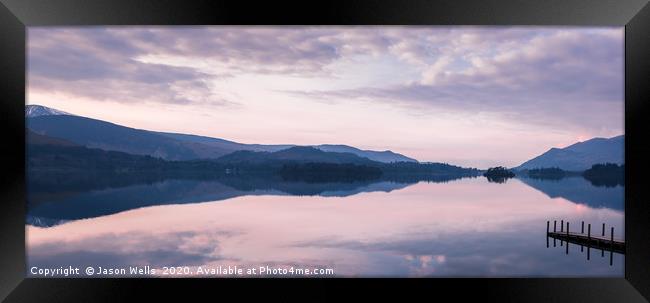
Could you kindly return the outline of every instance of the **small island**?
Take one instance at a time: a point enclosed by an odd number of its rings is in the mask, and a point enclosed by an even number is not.
[[[489,182],[504,183],[508,178],[512,178],[515,177],[515,174],[506,168],[501,166],[490,168],[482,175],[487,178]]]

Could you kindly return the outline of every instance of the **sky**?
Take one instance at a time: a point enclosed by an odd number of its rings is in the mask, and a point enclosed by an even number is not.
[[[346,144],[363,149],[390,150],[424,161],[442,162],[471,167],[516,166],[554,147],[563,147],[595,137],[613,137],[624,133],[624,27],[585,27],[355,26],[250,26],[158,27],[105,26],[101,27],[28,27],[27,103],[48,106],[74,114],[103,120],[135,128],[210,136],[245,143],[314,145],[319,144]]]

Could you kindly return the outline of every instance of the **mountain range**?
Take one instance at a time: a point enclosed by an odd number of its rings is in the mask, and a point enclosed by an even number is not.
[[[300,146],[292,144],[247,144],[223,139],[197,135],[154,131],[132,128],[105,121],[74,115],[55,109],[38,105],[27,105],[25,109],[26,125],[31,142],[55,142],[59,145],[75,145],[86,148],[127,153],[132,155],[149,156],[170,161],[178,161],[219,159],[221,163],[282,161],[290,158],[294,161],[301,162],[347,163],[366,164],[373,162],[387,163],[404,162],[418,164],[417,160],[388,150],[384,151],[363,150],[348,145],[326,144],[307,146]],[[525,170],[556,167],[566,171],[583,171],[595,164],[604,163],[624,164],[624,135],[609,138],[596,138],[573,144],[564,148],[552,148],[546,152],[523,163],[513,170]],[[88,153],[98,153],[90,151],[84,151]]]
[[[624,149],[625,143],[624,135],[620,135],[612,138],[595,138],[585,141],[573,144],[564,148],[552,148],[546,152],[536,157],[525,162],[513,170],[519,170],[556,167],[566,171],[583,171],[589,169],[593,164],[605,163],[624,164]]]
[[[289,144],[274,145],[252,144],[247,144],[216,138],[195,135],[152,131],[132,128],[100,120],[70,114],[65,112],[39,105],[26,105],[26,127],[36,134],[53,138],[60,139],[82,146],[110,151],[118,151],[136,155],[146,155],[167,160],[180,160],[213,159],[238,151],[267,152],[275,152],[297,146]],[[374,161],[386,163],[397,162],[418,162],[414,159],[391,151],[382,151],[362,150],[351,146],[323,144],[310,147],[326,152],[348,153]]]

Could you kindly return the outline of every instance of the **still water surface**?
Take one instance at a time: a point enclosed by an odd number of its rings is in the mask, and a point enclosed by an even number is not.
[[[571,222],[572,231],[579,231],[581,221],[592,224],[593,233],[601,233],[602,223],[615,227],[615,238],[624,239],[623,187],[596,187],[580,177],[551,181],[513,178],[502,184],[491,183],[481,176],[438,183],[424,182],[410,184],[389,182],[337,184],[278,183],[259,186],[243,186],[222,181],[190,180],[171,180],[106,189],[31,193],[26,227],[28,267],[93,266],[113,267],[148,266],[159,269],[165,266],[212,267],[239,266],[245,268],[265,266],[280,268],[332,268],[337,276],[385,277],[412,277],[429,276],[452,277],[550,277],[624,276],[624,255],[614,254],[611,266],[608,252],[601,258],[601,251],[592,249],[589,262],[579,247],[571,243],[568,256],[559,241],[547,248],[546,221],[562,220]]]

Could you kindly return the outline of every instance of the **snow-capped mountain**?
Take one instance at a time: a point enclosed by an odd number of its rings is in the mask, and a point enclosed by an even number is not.
[[[63,111],[62,111],[43,106],[39,105],[26,105],[25,108],[25,117],[36,117],[41,116],[62,115],[72,115],[68,113]]]

